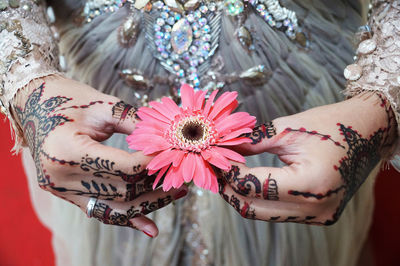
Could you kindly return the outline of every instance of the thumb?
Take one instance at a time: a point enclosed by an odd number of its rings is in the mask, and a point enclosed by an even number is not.
[[[273,148],[276,144],[277,133],[281,132],[283,130],[277,130],[276,126],[276,120],[273,121],[269,122],[256,126],[251,133],[246,134],[245,136],[251,139],[251,142],[242,144],[235,147],[234,146],[234,150],[244,155],[251,155],[258,154],[265,151]]]

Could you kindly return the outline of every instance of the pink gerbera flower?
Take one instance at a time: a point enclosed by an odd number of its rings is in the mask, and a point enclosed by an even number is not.
[[[181,88],[182,107],[178,107],[169,97],[162,98],[160,102],[150,102],[150,107],[141,107],[138,111],[138,115],[142,121],[138,122],[135,130],[127,139],[130,148],[143,151],[145,155],[156,155],[147,166],[150,175],[159,171],[152,188],[155,188],[164,173],[163,190],[168,191],[171,187],[178,188],[185,182],[194,181],[195,185],[210,190],[215,193],[219,190],[216,176],[211,166],[211,164],[225,171],[231,170],[230,160],[241,162],[245,162],[244,157],[230,149],[224,147],[250,142],[248,138],[239,136],[245,133],[250,133],[257,119],[245,112],[230,113],[238,106],[237,97],[237,92],[224,92],[213,105],[213,101],[218,91],[213,91],[205,104],[206,91],[200,91],[194,92],[193,88],[185,84]]]

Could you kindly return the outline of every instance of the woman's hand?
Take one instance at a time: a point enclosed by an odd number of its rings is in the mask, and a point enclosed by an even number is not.
[[[397,136],[394,115],[383,97],[377,94],[367,93],[340,103],[319,107],[294,115],[277,119],[270,123],[257,127],[249,137],[254,141],[237,147],[237,151],[247,155],[268,152],[276,154],[287,165],[281,168],[263,167],[249,168],[244,165],[235,163],[230,171],[223,173],[220,182],[220,195],[243,216],[247,218],[278,222],[294,222],[314,224],[329,225],[337,221],[347,203],[362,184],[370,172],[378,163],[381,159],[383,154],[389,151]]]
[[[103,94],[90,87],[66,78],[56,77],[46,77],[46,83],[34,87],[31,83],[28,92],[20,92],[17,96],[14,109],[36,165],[38,183],[41,188],[75,204],[85,212],[87,204],[90,198],[98,199],[93,211],[93,216],[104,223],[130,227],[138,229],[152,236],[157,235],[158,231],[154,222],[143,216],[167,205],[176,199],[185,195],[187,191],[186,187],[176,190],[164,192],[160,189],[153,191],[152,186],[155,177],[147,176],[145,168],[151,158],[139,152],[133,154],[100,144],[115,132],[129,134],[133,131],[136,121],[136,109],[114,97]]]

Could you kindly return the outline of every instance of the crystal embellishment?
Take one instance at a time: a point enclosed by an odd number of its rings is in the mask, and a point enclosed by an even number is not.
[[[192,29],[189,22],[184,18],[180,19],[177,23],[176,22],[172,28],[171,37],[171,44],[175,53],[179,54],[181,54],[186,51],[187,51],[192,43],[193,37]]]

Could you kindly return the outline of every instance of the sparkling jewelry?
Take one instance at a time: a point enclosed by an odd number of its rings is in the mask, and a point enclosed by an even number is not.
[[[90,198],[87,204],[86,213],[88,218],[92,218],[93,216],[93,211],[94,209],[98,199],[96,198]]]

